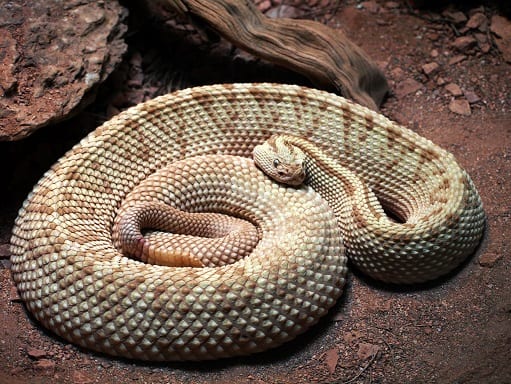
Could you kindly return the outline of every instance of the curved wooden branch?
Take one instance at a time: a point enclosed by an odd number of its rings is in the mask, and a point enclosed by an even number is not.
[[[198,17],[206,22],[221,35],[237,46],[261,58],[303,74],[319,87],[336,92],[372,109],[377,109],[388,89],[388,84],[383,74],[358,46],[353,43],[339,30],[332,29],[318,22],[307,20],[283,19],[271,19],[263,15],[250,0],[166,0],[169,6],[181,13],[186,9],[188,14]]]

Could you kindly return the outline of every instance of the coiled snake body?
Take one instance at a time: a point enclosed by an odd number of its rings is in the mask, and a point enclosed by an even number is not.
[[[359,269],[379,280],[401,283],[413,283],[433,279],[452,270],[474,250],[481,237],[485,221],[481,201],[468,175],[458,166],[452,155],[425,139],[378,114],[335,95],[296,86],[264,84],[236,84],[192,88],[148,101],[124,112],[104,124],[76,146],[46,173],[22,206],[12,236],[12,271],[17,287],[30,312],[47,328],[77,345],[114,355],[149,360],[199,360],[247,354],[271,348],[291,339],[318,321],[341,295],[346,269],[344,249]],[[125,256],[119,249],[119,212],[129,211],[136,200],[166,205],[189,212],[210,212],[212,222],[229,213],[253,235],[234,237],[235,251],[218,248],[205,252],[183,245],[184,254],[166,255],[169,266],[183,262],[185,267],[151,265]],[[251,159],[254,148],[276,133],[285,146],[304,154],[306,185],[291,187],[273,181],[256,167]],[[277,169],[281,161],[278,152],[266,159]],[[144,248],[146,240],[136,237],[133,249]],[[146,237],[157,244],[159,234],[151,230]],[[147,259],[161,255],[161,250],[151,250]],[[391,212],[396,220],[390,219],[385,212]],[[232,224],[218,224],[224,229]]]

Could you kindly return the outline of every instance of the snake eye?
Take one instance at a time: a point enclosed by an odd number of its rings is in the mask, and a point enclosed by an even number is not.
[[[278,167],[280,163],[279,159],[275,158],[277,159],[274,159],[273,164],[276,169]]]

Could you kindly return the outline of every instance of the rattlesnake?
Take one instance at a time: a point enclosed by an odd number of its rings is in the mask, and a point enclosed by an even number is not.
[[[77,345],[114,355],[147,360],[199,360],[247,354],[275,347],[303,332],[325,314],[341,294],[347,266],[341,236],[354,265],[375,278],[391,282],[415,283],[435,278],[453,269],[475,249],[483,233],[484,215],[480,198],[469,176],[457,164],[453,156],[426,139],[376,113],[333,94],[291,85],[260,84],[235,84],[191,88],[142,103],[114,117],[75,146],[46,173],[23,204],[12,233],[12,271],[17,287],[30,312],[47,328]],[[118,213],[134,198],[165,203],[184,210],[230,212],[256,226],[261,239],[251,255],[240,260],[225,260],[224,266],[199,268],[150,265],[121,255],[112,232]],[[283,134],[306,154],[305,169],[320,176],[305,175],[310,185],[291,187],[272,181],[252,163],[252,150],[274,134]],[[140,183],[147,185],[144,193],[136,193]],[[387,217],[383,208],[393,213],[394,220]],[[344,188],[342,199],[337,188]],[[325,200],[337,211],[335,215]]]

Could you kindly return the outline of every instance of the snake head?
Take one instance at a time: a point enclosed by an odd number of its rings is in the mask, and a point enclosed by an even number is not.
[[[267,175],[276,181],[287,185],[296,186],[302,184],[306,176],[304,167],[305,153],[299,148],[286,142],[285,138],[277,135],[271,137],[262,144],[255,147],[253,151],[253,156],[255,164]]]

